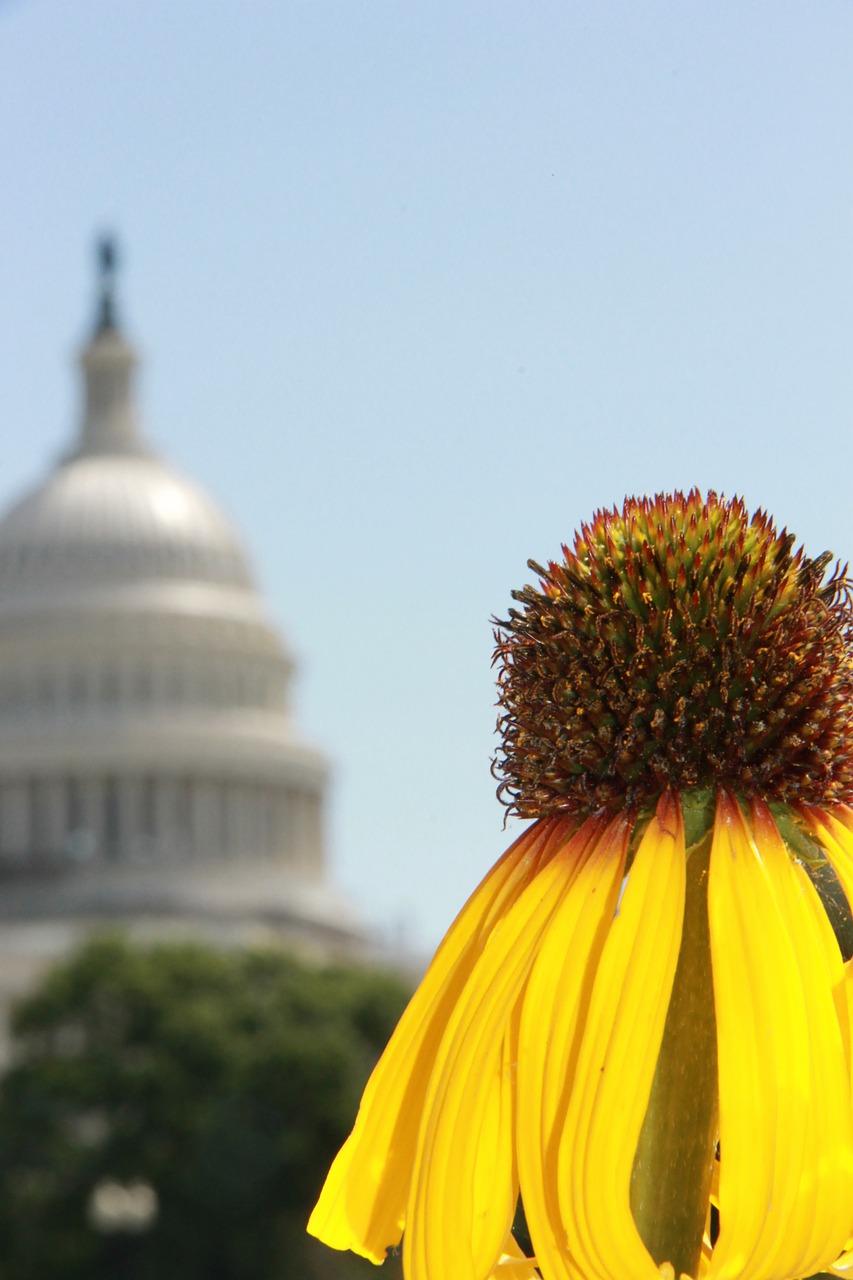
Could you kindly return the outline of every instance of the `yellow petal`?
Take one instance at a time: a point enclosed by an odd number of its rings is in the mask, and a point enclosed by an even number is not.
[[[831,810],[824,810],[816,808],[804,808],[803,814],[824,849],[849,903],[853,909],[853,819],[853,813],[845,806],[838,806]]]
[[[536,1267],[537,1261],[535,1257],[529,1258],[525,1256],[511,1233],[505,1245],[504,1251],[488,1280],[540,1280]]]
[[[853,810],[844,805],[839,805],[830,810],[803,808],[803,815],[832,867],[853,911]],[[849,961],[844,965],[844,991],[837,993],[837,1003],[847,1055],[853,1072],[853,989],[853,962]]]
[[[845,1249],[841,1256],[837,1259],[832,1267],[827,1267],[826,1271],[831,1274],[844,1278],[849,1278],[853,1272],[853,1239],[846,1241]]]
[[[849,1072],[833,989],[839,980],[838,957],[821,922],[814,886],[796,870],[765,805],[753,805],[754,839],[734,799],[723,795],[719,800],[711,854],[709,903],[720,1086],[720,1235],[714,1249],[710,1274],[716,1280],[782,1280],[819,1271],[837,1255],[850,1232],[853,1185]]]
[[[519,1042],[518,1077],[518,1167],[527,1224],[540,1266],[547,1280],[576,1280],[579,1274],[567,1254],[566,1231],[559,1212],[557,1155],[575,1072],[580,1037],[587,1014],[591,990],[601,951],[612,921],[624,867],[626,848],[625,832],[611,828],[589,854],[551,922],[534,965],[524,997]]]
[[[538,873],[540,868],[566,840],[573,829],[564,820],[549,820],[530,826],[489,872],[452,925],[367,1084],[353,1132],[337,1156],[308,1224],[308,1230],[334,1249],[350,1249],[378,1263],[383,1260],[387,1248],[400,1242],[423,1102],[438,1046],[454,1007],[491,930]]]
[[[643,836],[608,934],[595,978],[558,1156],[558,1191],[561,1219],[566,1223],[569,1249],[583,1276],[603,1280],[657,1280],[660,1271],[641,1240],[630,1210],[630,1189],[633,1160],[648,1101],[672,987],[682,932],[686,879],[683,823],[679,806],[666,796]]]
[[[839,805],[830,810],[804,808],[803,815],[831,865],[845,893],[849,904],[853,904],[853,826],[853,812],[846,806]],[[851,1087],[853,1087],[853,962],[849,961],[844,966],[843,986],[836,990],[836,1004],[846,1054],[850,1068]]]
[[[706,1234],[706,1238],[703,1242],[698,1275],[698,1280],[704,1280],[710,1273],[712,1254],[712,1247],[709,1239]]]
[[[540,1280],[539,1273],[536,1269],[535,1259],[515,1259],[503,1255],[491,1274],[490,1280]]]
[[[853,834],[853,808],[846,804],[839,804],[833,806],[830,811],[835,818]]]
[[[847,1061],[851,1065],[851,1027],[853,1023],[853,971],[850,964],[844,964],[838,943],[820,897],[802,866],[796,865],[795,871],[803,886],[804,900],[809,909],[816,935],[824,951],[834,997],[836,1016],[838,1020],[844,1054]]]
[[[802,867],[796,866],[786,878],[788,927],[799,960],[809,1028],[808,1041],[811,1052],[812,1121],[807,1125],[803,1169],[796,1200],[803,1211],[804,1248],[796,1269],[812,1273],[835,1258],[846,1240],[853,1222],[853,1130],[851,1126],[848,1007],[835,999],[845,988],[844,969],[838,945],[815,888]],[[809,920],[812,931],[808,937]]]
[[[407,1280],[481,1280],[490,1273],[499,1258],[514,1216],[518,1194],[514,1156],[515,1030],[519,998],[543,934],[602,826],[591,820],[539,872],[491,934],[454,1008],[436,1058],[425,1101],[404,1239],[404,1270]]]

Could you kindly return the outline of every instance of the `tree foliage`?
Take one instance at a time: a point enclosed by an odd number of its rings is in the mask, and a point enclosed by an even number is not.
[[[0,1083],[0,1274],[7,1280],[321,1280],[352,1280],[377,1274],[369,1264],[324,1250],[304,1236],[304,1223],[331,1159],[351,1126],[363,1084],[405,1003],[407,993],[400,981],[386,974],[343,967],[312,968],[279,951],[223,952],[188,943],[144,949],[115,936],[97,938],[51,974],[14,1016],[15,1063]],[[99,1231],[91,1221],[94,1190],[109,1179],[126,1186],[142,1182],[156,1191],[159,1212],[146,1231]],[[399,1274],[393,1260],[382,1273]]]

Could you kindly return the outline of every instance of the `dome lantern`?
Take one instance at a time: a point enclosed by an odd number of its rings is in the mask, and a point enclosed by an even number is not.
[[[114,238],[104,237],[98,243],[98,305],[92,337],[80,354],[80,365],[84,378],[84,406],[79,438],[70,458],[97,454],[143,454],[148,452],[142,441],[134,400],[134,377],[137,361],[133,348],[123,337],[116,319],[115,286],[117,254]]]

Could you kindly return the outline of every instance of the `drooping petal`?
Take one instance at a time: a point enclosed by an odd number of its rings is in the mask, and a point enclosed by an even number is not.
[[[788,861],[790,872],[779,876],[776,882],[780,903],[799,963],[809,1027],[807,1040],[811,1053],[811,1082],[812,1122],[807,1126],[803,1170],[805,1185],[800,1188],[798,1202],[805,1207],[804,1224],[808,1222],[808,1204],[811,1199],[811,1220],[798,1270],[812,1272],[837,1257],[853,1225],[853,1121],[850,1102],[849,1010],[846,996],[847,982],[839,947],[817,891],[803,868]],[[753,824],[758,848],[763,850],[776,841],[779,864],[787,851],[779,848],[781,841],[766,806],[753,804]]]
[[[764,804],[753,805],[754,838],[735,800],[724,794],[719,798],[711,855],[709,902],[720,1087],[720,1234],[714,1249],[710,1274],[716,1280],[778,1280],[812,1274],[833,1260],[849,1235],[853,1202],[849,1073],[833,990],[839,979],[838,957],[817,919],[813,885],[798,873]]]
[[[838,943],[819,894],[809,894],[806,899],[812,909],[816,927],[824,946],[834,985],[833,992],[845,1056],[849,1066],[851,1086],[853,1081],[853,969],[850,963],[843,963]],[[814,827],[823,848],[832,866],[834,840],[828,828]],[[834,862],[841,866],[840,851],[836,848],[834,852]],[[803,876],[807,875],[802,867],[798,867],[798,872]]]
[[[830,810],[804,808],[802,814],[833,869],[853,910],[853,813],[848,806],[839,805]],[[843,966],[841,985],[835,988],[836,1006],[846,1055],[849,1066],[849,1079],[853,1089],[853,962],[848,960]],[[826,915],[821,905],[820,914]]]
[[[519,1177],[527,1223],[542,1273],[549,1280],[577,1280],[579,1272],[567,1254],[566,1229],[560,1215],[558,1195],[558,1149],[574,1078],[579,1044],[602,947],[611,924],[624,868],[626,844],[623,834],[611,831],[591,851],[550,922],[525,990],[519,1040],[517,1144]]]
[[[806,1174],[816,1209],[803,1265],[809,1271],[838,1257],[839,1245],[843,1249],[853,1224],[853,1114],[851,1110],[850,1009],[851,984],[845,970],[838,943],[816,889],[801,865],[792,869],[801,894],[789,916],[789,927],[796,942],[811,1028],[809,1039],[812,1055],[814,1103],[821,1120],[809,1128],[805,1170],[820,1170],[813,1182],[811,1173]],[[811,920],[813,948],[804,945],[806,922],[798,908],[805,907]]]
[[[815,808],[804,808],[802,814],[824,852],[837,877],[846,897],[849,909],[853,912],[853,810],[847,805],[839,805],[830,810]],[[837,1004],[846,1004],[847,1018],[844,1022],[845,1046],[851,1065],[851,1084],[853,1084],[853,1051],[850,1046],[853,1039],[853,961],[848,960],[844,967],[844,991],[838,993]]]
[[[514,1133],[515,1069],[518,1001],[546,928],[600,833],[601,823],[591,819],[539,872],[491,934],[455,1006],[437,1054],[425,1100],[404,1238],[404,1270],[408,1280],[432,1280],[444,1276],[459,1280],[485,1280],[499,1258],[515,1212],[518,1190],[515,1172]],[[626,825],[620,818],[616,824],[623,832]]]
[[[534,879],[542,865],[569,837],[573,828],[564,820],[549,820],[530,826],[489,872],[451,926],[367,1085],[353,1132],[337,1156],[308,1224],[308,1230],[334,1249],[350,1249],[378,1263],[401,1237],[424,1097],[438,1047],[457,1000],[492,929]]]
[[[669,796],[663,798],[641,841],[604,946],[592,990],[558,1157],[558,1194],[561,1219],[566,1223],[569,1250],[584,1277],[600,1280],[656,1280],[661,1272],[643,1244],[630,1210],[630,1187],[633,1161],[648,1102],[671,993],[681,938],[685,896],[685,847],[680,806]]]

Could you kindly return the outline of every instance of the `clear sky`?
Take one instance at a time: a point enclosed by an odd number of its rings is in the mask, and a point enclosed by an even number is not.
[[[92,317],[92,238],[104,227],[117,231],[125,253],[120,288],[124,326],[145,354],[140,393],[150,437],[174,462],[212,490],[242,529],[268,600],[301,661],[296,697],[301,725],[335,760],[331,840],[335,877],[372,919],[420,948],[435,941],[466,894],[508,841],[489,770],[495,720],[489,615],[507,610],[512,588],[532,579],[526,558],[547,559],[596,508],[635,493],[695,485],[740,492],[794,530],[810,551],[853,557],[853,5],[850,1],[438,0],[138,0],[8,0],[0,5],[0,504],[38,478],[68,440],[78,415],[74,353]]]

